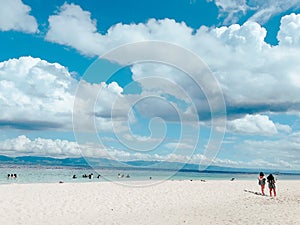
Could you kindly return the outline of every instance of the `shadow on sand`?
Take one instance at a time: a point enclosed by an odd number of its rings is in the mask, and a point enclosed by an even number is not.
[[[246,192],[251,193],[257,195],[263,196],[267,196],[268,195],[263,195],[259,192],[256,192],[248,190],[243,190]]]

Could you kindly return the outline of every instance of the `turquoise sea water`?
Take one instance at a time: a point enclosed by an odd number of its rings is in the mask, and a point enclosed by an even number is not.
[[[77,182],[92,182],[115,181],[127,181],[150,180],[150,176],[152,180],[167,180],[165,179],[174,180],[229,180],[234,177],[235,179],[244,180],[250,180],[257,179],[257,174],[239,173],[229,173],[211,172],[207,173],[191,172],[181,172],[162,170],[143,170],[139,169],[135,170],[131,169],[100,169],[96,171],[92,169],[83,168],[63,167],[25,166],[1,165],[0,168],[0,184],[19,183],[56,183],[60,181],[72,183]],[[275,178],[285,180],[289,179],[296,180],[300,180],[300,174],[296,175],[284,174],[278,174]],[[85,178],[81,176],[85,174],[88,175],[93,173],[93,179]],[[7,174],[17,174],[17,178],[8,178]],[[73,175],[77,175],[77,179],[72,179]],[[102,175],[100,179],[97,178],[98,174]],[[125,177],[129,174],[129,178]]]

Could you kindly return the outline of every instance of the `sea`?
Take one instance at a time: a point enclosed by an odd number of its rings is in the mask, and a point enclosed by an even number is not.
[[[149,170],[140,168],[136,169],[120,168],[100,168],[96,169],[83,167],[71,167],[49,166],[7,165],[0,165],[0,184],[25,183],[55,183],[62,182],[66,183],[99,182],[113,182],[155,180],[159,181],[168,180],[200,180],[204,181],[209,180],[257,180],[257,173],[231,172],[217,172],[212,171],[208,172],[190,171],[181,171],[154,169]],[[300,180],[300,174],[278,173],[280,174],[275,174],[275,178],[281,180]],[[11,175],[16,174],[16,177]],[[92,173],[94,175],[89,177]]]

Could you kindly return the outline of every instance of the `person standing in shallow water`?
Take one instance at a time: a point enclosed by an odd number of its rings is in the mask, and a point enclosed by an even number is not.
[[[274,194],[274,197],[276,197],[276,189],[275,182],[276,184],[274,176],[271,174],[267,177],[268,186],[270,191],[270,195],[272,198],[272,190]]]
[[[264,192],[266,182],[266,178],[264,177],[264,173],[262,172],[261,171],[258,178],[259,182],[258,182],[261,187],[261,191],[262,195],[265,195]]]

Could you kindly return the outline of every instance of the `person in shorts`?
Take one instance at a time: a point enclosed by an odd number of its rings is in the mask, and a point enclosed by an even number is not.
[[[274,195],[275,198],[276,196],[276,187],[275,183],[276,183],[274,176],[271,174],[267,177],[268,186],[270,191],[270,195],[272,198],[272,191]]]
[[[261,187],[261,191],[262,195],[265,195],[264,191],[266,182],[266,180],[265,176],[263,172],[260,172],[259,174],[258,181],[259,179],[258,183]]]

